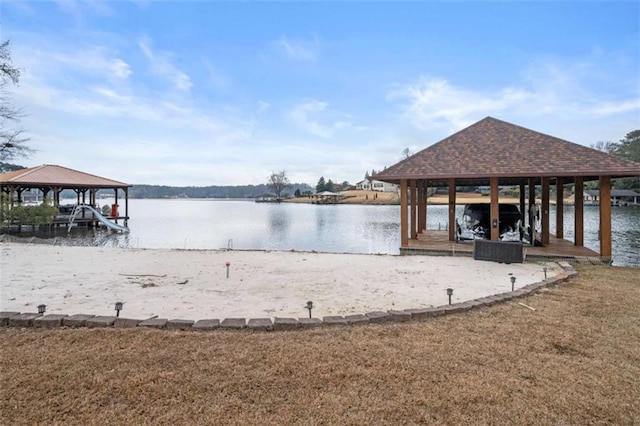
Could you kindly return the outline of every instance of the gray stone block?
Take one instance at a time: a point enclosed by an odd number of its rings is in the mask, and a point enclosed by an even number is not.
[[[9,325],[9,319],[12,317],[20,314],[20,312],[6,311],[2,311],[4,312],[0,312],[0,326],[5,326]]]
[[[19,327],[29,327],[33,326],[33,321],[37,318],[43,315],[42,314],[36,313],[23,313],[16,315],[9,318],[9,325]]]
[[[96,327],[111,327],[114,323],[117,317],[113,316],[96,316],[86,320],[86,326],[91,328]]]
[[[50,315],[43,316],[34,319],[34,327],[42,327],[49,328],[58,327],[62,326],[63,319],[69,315],[57,314],[52,314]]]
[[[370,323],[378,323],[387,322],[391,320],[391,316],[386,312],[378,311],[374,311],[365,314],[369,319]]]
[[[484,298],[473,299],[478,302],[485,306],[490,306],[496,302],[487,297],[482,297]]]
[[[167,329],[176,330],[188,330],[192,329],[195,322],[196,321],[184,319],[172,319],[167,322],[166,327]]]
[[[561,268],[566,270],[567,269],[574,269],[572,265],[565,261],[559,261],[558,264]]]
[[[221,328],[234,329],[242,329],[246,327],[246,319],[244,318],[226,318],[221,322],[220,326]]]
[[[86,326],[86,321],[95,317],[94,315],[80,314],[74,314],[63,319],[63,326],[76,327],[82,327]]]
[[[512,297],[512,292],[505,292],[507,293],[502,293],[496,294],[491,297],[495,298],[498,302],[500,302],[511,299],[513,296]]]
[[[279,330],[287,330],[296,329],[300,327],[298,320],[294,318],[280,318],[276,317],[274,321],[274,329]]]
[[[261,331],[273,330],[273,323],[270,318],[253,318],[248,320],[247,326],[249,329],[256,330],[263,330]]]
[[[491,295],[493,296],[488,296],[488,300],[489,299],[495,304],[502,302],[505,299],[499,295]]]
[[[387,311],[393,321],[397,321],[402,322],[409,321],[411,318],[411,313],[405,312],[406,311],[394,310],[390,310],[388,311]]]
[[[406,309],[402,311],[405,312],[411,315],[411,318],[422,318],[429,317],[430,315],[430,308],[419,308],[415,309]]]
[[[475,307],[475,306],[472,302],[468,301],[460,303],[456,304],[461,308],[461,311],[468,311]]]
[[[114,322],[113,326],[117,328],[132,328],[137,327],[140,322],[142,322],[142,320],[140,319],[136,319],[117,317],[115,321]]]
[[[299,318],[298,320],[299,326],[305,328],[316,327],[322,324],[322,321],[318,318]]]
[[[522,288],[522,289],[515,290],[514,292],[511,292],[512,298],[514,298],[521,297],[530,293],[531,292],[527,289]]]
[[[450,305],[444,305],[438,307],[428,308],[429,312],[429,316],[434,317],[445,315],[446,311],[446,307]]]
[[[341,316],[324,316],[322,320],[323,324],[328,325],[343,325],[347,324],[347,320],[345,320],[345,318]]]
[[[357,325],[359,325],[367,324],[371,321],[369,319],[366,315],[360,314],[356,314],[354,315],[348,315],[343,318],[350,324]]]
[[[192,328],[196,330],[203,330],[203,331],[216,329],[220,327],[220,320],[218,319],[202,319],[204,320],[200,320],[196,321]]]
[[[168,319],[162,318],[153,318],[145,320],[144,320],[137,325],[140,327],[146,327],[162,329],[165,328],[168,321]]]
[[[460,304],[451,304],[453,305],[449,305],[445,306],[442,308],[445,314],[451,314],[456,313],[463,312],[463,310]]]

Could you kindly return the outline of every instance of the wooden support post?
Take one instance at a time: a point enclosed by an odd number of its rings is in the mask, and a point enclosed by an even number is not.
[[[424,184],[424,199],[423,197],[424,208],[422,218],[422,222],[423,226],[422,227],[425,233],[426,233],[427,229],[428,207],[428,194],[429,190],[428,181],[424,181],[423,186]]]
[[[417,197],[417,184],[415,178],[410,181],[410,206],[411,218],[410,222],[411,226],[411,239],[416,241],[417,237],[418,226],[417,221],[417,206],[418,202]]]
[[[564,239],[564,200],[564,182],[563,178],[559,177],[556,180],[556,237],[560,239]]]
[[[52,187],[53,197],[53,204],[57,207],[61,206],[60,205],[60,192],[61,190],[57,187]]]
[[[448,227],[449,231],[448,233],[449,241],[455,241],[456,235],[455,209],[456,205],[456,182],[455,178],[448,179],[449,199],[449,204],[448,202],[449,210]]]
[[[528,225],[530,237],[530,244],[535,246],[536,229],[535,231],[536,220],[535,216],[536,212],[535,203],[536,205],[536,182],[534,178],[530,178],[528,183],[529,189],[528,217]]]
[[[401,210],[400,215],[401,243],[401,247],[408,247],[408,220],[407,185],[407,180],[403,178],[400,182],[400,208]]]
[[[424,222],[426,205],[425,200],[425,192],[424,181],[418,181],[418,197],[417,195],[418,203],[418,221],[417,219],[418,227],[418,234],[422,234],[426,227]]]
[[[125,198],[125,214],[124,225],[127,226],[128,222],[129,215],[128,210],[128,187],[126,187],[124,188]]]
[[[549,218],[550,196],[550,177],[542,177],[542,195],[541,218],[541,241],[543,246],[549,245],[550,239],[550,222]]]
[[[583,177],[575,177],[574,204],[574,232],[575,236],[574,245],[580,247],[584,246],[584,184]]]
[[[611,223],[611,181],[609,176],[601,176],[599,188],[600,202],[600,257],[606,259],[611,259],[612,254]]]
[[[490,196],[491,200],[490,211],[490,227],[491,231],[490,233],[492,241],[499,241],[499,182],[498,177],[490,177]]]
[[[520,185],[519,191],[520,199],[520,226],[525,227],[525,218],[526,206],[525,199],[526,201],[525,190],[525,184],[523,181]]]

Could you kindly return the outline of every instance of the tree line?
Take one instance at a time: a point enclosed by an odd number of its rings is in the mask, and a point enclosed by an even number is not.
[[[626,134],[625,138],[618,142],[604,141],[599,141],[591,145],[591,148],[611,154],[618,155],[633,161],[640,163],[640,130],[635,130]],[[612,180],[612,186],[617,189],[634,189],[638,190],[640,187],[640,177],[633,177],[631,178],[622,178]],[[585,186],[590,189],[596,189],[598,185],[598,181],[588,182]]]
[[[319,179],[315,189],[317,193],[326,192],[324,191],[334,192],[338,192],[347,190],[351,188],[351,184],[347,181],[343,181],[342,183],[334,183],[332,179],[325,180],[325,179],[322,175]]]
[[[258,185],[218,186],[218,185],[197,187],[193,186],[184,187],[180,187],[157,185],[134,185],[129,190],[129,198],[233,198],[237,199],[254,198],[261,196],[267,193],[272,193],[272,189],[266,184],[260,184]],[[309,185],[305,184],[294,183],[287,189],[292,192],[297,191],[304,192],[312,189]],[[289,193],[281,192],[280,197],[286,197]]]

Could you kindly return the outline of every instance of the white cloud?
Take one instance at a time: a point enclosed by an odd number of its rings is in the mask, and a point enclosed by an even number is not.
[[[208,78],[206,84],[212,89],[217,92],[222,92],[228,90],[230,86],[230,82],[228,78],[216,67],[208,60],[204,58],[203,63],[205,68],[208,74]]]
[[[99,16],[109,16],[113,15],[113,11],[106,2],[98,0],[54,0],[54,1],[62,11],[74,17],[74,18],[78,23],[84,19],[85,13],[95,14]]]
[[[113,74],[117,77],[125,79],[129,77],[132,73],[130,67],[127,63],[120,59],[115,58],[111,62],[110,68]]]
[[[457,85],[441,77],[423,76],[408,84],[398,84],[387,96],[388,100],[399,103],[404,118],[421,130],[444,129],[448,131],[459,130],[486,116],[491,115],[520,122],[568,121],[583,122],[623,114],[635,114],[637,118],[640,111],[640,93],[636,82],[617,78],[617,74],[604,72],[600,65],[588,59],[576,60],[572,62],[547,58],[531,64],[522,74],[522,79],[515,85],[486,89]]]
[[[143,53],[149,60],[152,72],[159,76],[168,80],[179,90],[188,91],[194,85],[188,75],[173,64],[172,61],[171,54],[167,52],[154,52],[150,46],[150,40],[146,38],[139,40],[138,44]]]
[[[298,127],[315,135],[326,138],[331,137],[331,130],[312,118],[312,115],[314,115],[325,110],[328,103],[312,100],[296,106],[289,111],[289,116]]]
[[[319,54],[319,41],[315,36],[311,40],[291,39],[283,35],[278,40],[274,42],[274,45],[279,52],[290,59],[298,61],[313,61],[317,59]]]
[[[399,99],[405,101],[403,105],[406,116],[417,128],[425,130],[437,127],[451,127],[457,129],[465,127],[478,119],[488,115],[496,114],[529,102],[536,98],[533,94],[522,89],[506,88],[493,93],[454,86],[445,79],[437,78],[422,77],[417,83],[400,86],[387,97],[391,100]]]
[[[288,113],[288,116],[297,127],[316,136],[327,138],[333,137],[336,131],[350,126],[351,117],[347,115],[329,109],[329,103],[316,100],[308,100],[291,108]]]
[[[16,49],[17,58],[27,71],[46,66],[49,79],[61,76],[65,77],[72,73],[80,73],[89,74],[96,78],[115,80],[125,80],[129,78],[132,72],[129,64],[111,49],[103,46],[85,46],[72,50],[55,51],[45,44],[44,46],[33,47],[29,49]]]
[[[260,100],[257,103],[257,114],[262,114],[269,110],[271,107],[270,103]]]

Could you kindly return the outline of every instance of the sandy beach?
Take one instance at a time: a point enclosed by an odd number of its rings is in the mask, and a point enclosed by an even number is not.
[[[394,256],[386,255],[334,254],[300,252],[130,249],[95,247],[74,247],[28,244],[0,243],[0,311],[36,312],[39,304],[47,304],[47,313],[72,314],[115,315],[114,304],[118,301],[125,302],[121,316],[143,319],[154,316],[171,319],[306,317],[309,313],[304,307],[308,299],[314,302],[313,316],[361,314],[372,311],[440,306],[448,303],[446,287],[454,288],[453,303],[511,290],[510,275],[517,277],[516,288],[544,279],[542,264],[503,264],[479,261],[464,257]],[[549,277],[560,272],[559,265],[549,263]],[[230,262],[228,279],[226,262]]]

